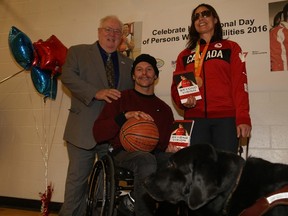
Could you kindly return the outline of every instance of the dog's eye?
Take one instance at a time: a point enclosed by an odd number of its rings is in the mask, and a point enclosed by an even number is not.
[[[170,161],[167,163],[167,167],[170,168],[171,168],[175,167],[174,163]]]
[[[173,167],[173,165],[170,161],[169,163],[168,161],[167,166],[169,168]]]

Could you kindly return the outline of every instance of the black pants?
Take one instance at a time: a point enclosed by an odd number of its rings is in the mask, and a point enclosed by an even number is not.
[[[237,154],[239,140],[237,137],[237,132],[235,118],[195,118],[194,126],[192,132],[191,141],[191,145],[195,144],[208,143],[212,145],[216,148],[222,150],[229,151]]]
[[[154,215],[155,211],[156,203],[148,194],[143,185],[144,179],[153,173],[160,167],[165,165],[169,158],[171,154],[162,152],[154,154],[139,151],[135,152],[128,152],[121,150],[114,155],[114,160],[116,165],[130,170],[134,172],[134,186],[133,195],[135,199],[135,210],[136,216],[150,216]]]

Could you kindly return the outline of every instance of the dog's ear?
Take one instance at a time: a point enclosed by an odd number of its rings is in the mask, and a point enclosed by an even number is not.
[[[195,210],[201,207],[217,196],[221,190],[220,191],[219,185],[217,181],[217,172],[216,170],[217,156],[209,154],[211,155],[201,159],[196,160],[192,163],[190,168],[191,170],[191,176],[187,180],[187,186],[186,190],[187,198],[187,203],[190,209]]]
[[[195,210],[203,206],[216,197],[221,193],[225,194],[230,192],[234,186],[237,180],[238,175],[244,161],[242,158],[232,153],[223,152],[210,149],[206,154],[191,163],[190,167],[191,171],[191,176],[187,182],[186,193],[187,197],[186,201],[190,209]]]
[[[245,163],[245,160],[241,157],[233,153],[227,152],[218,151],[218,162],[217,162],[219,169],[218,167],[218,172],[220,187],[222,191],[228,191],[229,194],[231,190],[233,190],[236,185],[241,177],[242,169]]]
[[[216,186],[212,184],[213,185],[207,185],[203,184],[203,179],[198,179],[198,183],[197,184],[193,184],[193,186],[189,188],[190,193],[187,200],[187,203],[190,209],[194,210],[198,209],[206,204],[211,200],[215,198],[219,193],[219,188]]]
[[[152,198],[158,201],[168,201],[172,203],[176,203],[184,199],[183,195],[181,192],[185,185],[186,180],[184,174],[179,170],[172,167],[170,168],[163,169],[152,174],[145,179],[144,183],[144,187],[148,193],[149,193]]]

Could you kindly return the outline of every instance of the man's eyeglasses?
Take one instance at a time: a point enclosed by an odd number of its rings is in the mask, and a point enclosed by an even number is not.
[[[121,35],[122,33],[123,32],[119,29],[114,29],[107,27],[106,28],[102,27],[104,28],[100,28],[98,29],[102,29],[106,32],[104,33],[110,34],[115,33],[117,35]]]
[[[194,22],[195,21],[197,20],[201,17],[200,16],[204,18],[210,17],[212,14],[213,13],[209,10],[205,10],[199,13],[195,13],[192,18]]]

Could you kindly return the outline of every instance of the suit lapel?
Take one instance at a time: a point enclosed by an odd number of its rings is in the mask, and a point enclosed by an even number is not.
[[[89,56],[91,60],[90,62],[92,62],[92,67],[95,68],[95,75],[96,79],[100,79],[104,86],[108,88],[109,88],[108,85],[105,68],[101,54],[97,44],[97,42],[93,43],[95,44],[92,44],[89,50]]]
[[[122,82],[123,84],[123,81],[124,77],[125,77],[127,76],[123,76],[122,75],[120,71],[125,72],[127,72],[125,71],[130,69],[126,66],[127,63],[122,55],[118,53],[118,55],[117,53],[118,57],[119,73],[119,79],[118,86],[120,89]],[[127,71],[129,74],[130,71]]]

